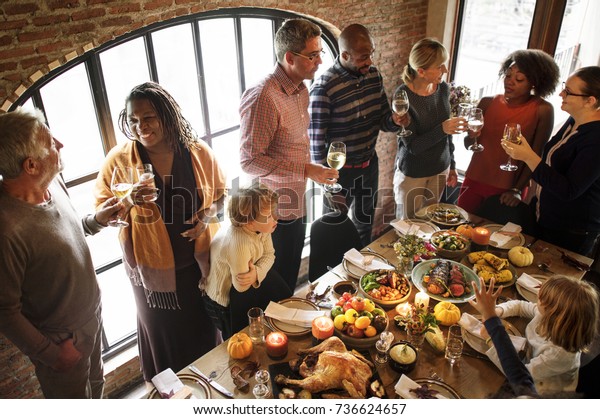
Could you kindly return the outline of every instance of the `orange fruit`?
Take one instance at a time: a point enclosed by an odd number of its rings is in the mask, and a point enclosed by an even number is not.
[[[372,337],[376,335],[377,333],[377,331],[374,326],[369,325],[365,330],[364,332],[366,337]]]
[[[357,318],[354,324],[356,328],[361,329],[366,329],[371,323],[371,321],[369,317],[365,316],[362,316]]]

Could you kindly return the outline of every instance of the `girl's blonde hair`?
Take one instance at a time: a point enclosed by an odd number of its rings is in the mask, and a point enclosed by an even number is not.
[[[546,338],[555,344],[570,352],[576,352],[582,350],[591,343],[595,336],[599,319],[600,303],[600,297],[597,289],[591,284],[582,280],[577,280],[562,276],[554,276],[542,284],[539,291],[538,304],[542,309],[542,318],[538,327],[537,333],[541,336]]]
[[[228,206],[228,212],[232,225],[239,227],[256,220],[261,213],[262,209],[268,208],[273,212],[275,211],[278,199],[278,194],[261,184],[245,188],[240,188],[238,192],[231,197]]]
[[[432,38],[424,38],[416,43],[412,48],[409,57],[409,63],[404,68],[402,76],[404,83],[407,84],[413,81],[417,75],[417,69],[421,68],[426,69],[434,65],[439,65],[447,61],[449,55],[443,44]]]

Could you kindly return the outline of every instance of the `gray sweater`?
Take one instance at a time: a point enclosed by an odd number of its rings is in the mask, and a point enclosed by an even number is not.
[[[444,133],[442,129],[442,123],[450,117],[449,90],[449,85],[443,82],[438,85],[437,89],[431,96],[420,96],[414,93],[404,84],[397,88],[407,92],[410,105],[409,111],[411,122],[407,129],[412,130],[412,135],[405,137],[399,137],[396,164],[396,168],[408,177],[419,178],[432,176],[442,172],[448,168],[455,169],[454,155],[454,146],[451,136]]]
[[[87,323],[95,314],[100,305],[100,294],[90,253],[84,235],[81,219],[76,213],[62,184],[56,179],[50,186],[52,200],[44,206],[32,205],[12,197],[0,190],[0,331],[26,355],[52,366],[57,358],[60,349],[45,333],[70,335],[73,331]]]

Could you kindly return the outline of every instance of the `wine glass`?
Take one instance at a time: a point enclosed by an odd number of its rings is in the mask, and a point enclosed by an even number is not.
[[[519,138],[521,134],[521,128],[519,124],[515,123],[509,123],[505,125],[503,139],[513,143],[517,143],[520,141]],[[512,163],[510,156],[509,157],[507,163],[500,165],[500,168],[505,171],[515,171],[519,168]]]
[[[133,172],[133,168],[116,166],[113,171],[111,182],[111,190],[115,197],[122,201],[129,196],[133,188],[134,179]],[[109,226],[117,227],[124,226],[122,227],[130,226],[128,222],[121,220],[120,215],[117,215],[117,219],[108,221]]]
[[[392,104],[392,109],[398,116],[402,116],[408,112],[409,108],[409,100],[406,91],[399,88],[393,95]],[[396,135],[403,137],[410,136],[413,132],[405,129],[404,125],[402,125],[402,130]]]
[[[468,129],[476,133],[480,131],[484,124],[484,120],[482,110],[478,108],[473,108],[468,118]],[[484,150],[484,146],[478,143],[478,139],[476,136],[474,143],[469,146],[468,150],[475,152],[480,152]]]
[[[330,144],[328,153],[327,158],[328,165],[336,170],[340,170],[344,166],[346,159],[346,147],[344,143],[339,141],[335,141]],[[332,185],[324,185],[324,189],[329,192],[336,193],[342,191],[342,186],[337,182]]]
[[[137,169],[139,182],[142,184],[137,191],[142,193],[142,200],[144,203],[156,201],[158,196],[158,190],[155,183],[154,177],[155,177],[152,164],[148,163]]]

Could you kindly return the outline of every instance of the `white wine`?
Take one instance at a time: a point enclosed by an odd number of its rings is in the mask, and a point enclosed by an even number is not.
[[[344,166],[346,160],[346,156],[345,153],[341,152],[330,152],[327,157],[327,161],[329,166],[334,169],[339,170]]]
[[[393,108],[393,111],[400,116],[403,116],[409,109],[409,104],[407,101],[403,100],[394,100],[392,104]]]
[[[133,184],[129,183],[118,183],[111,186],[111,191],[113,192],[114,196],[118,198],[119,199],[123,199],[127,197],[131,192],[133,187]]]
[[[483,122],[479,120],[471,120],[468,122],[468,126],[469,130],[474,131],[472,132],[477,132],[481,130],[483,126]]]

